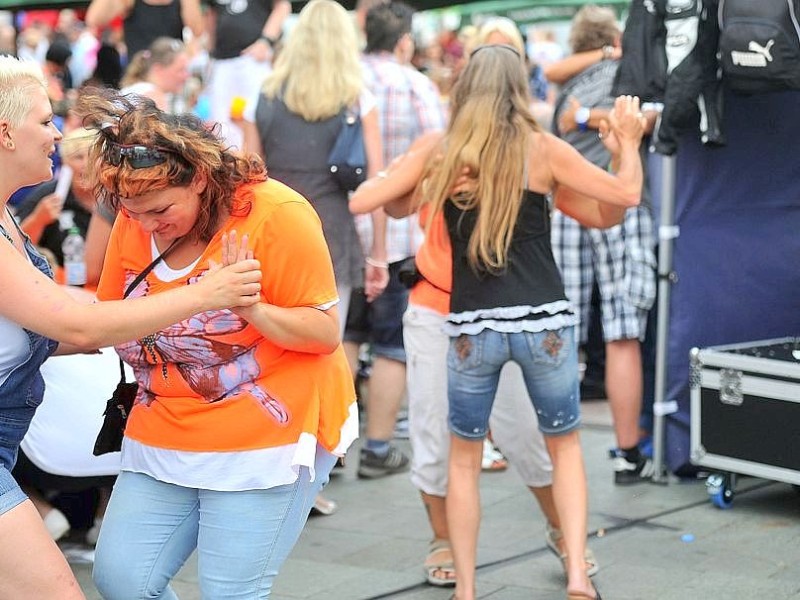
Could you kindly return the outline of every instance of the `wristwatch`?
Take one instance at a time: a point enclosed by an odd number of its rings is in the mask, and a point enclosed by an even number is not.
[[[588,123],[590,118],[590,108],[586,107],[581,107],[576,110],[574,118],[575,122],[578,127],[579,131],[586,131],[588,127]]]

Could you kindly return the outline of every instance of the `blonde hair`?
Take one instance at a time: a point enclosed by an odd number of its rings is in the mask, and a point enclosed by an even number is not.
[[[273,71],[265,81],[262,91],[269,98],[281,97],[289,110],[308,121],[318,121],[337,115],[344,107],[354,105],[363,89],[363,78],[359,55],[357,32],[354,23],[346,11],[339,3],[332,0],[311,0],[301,11],[297,22],[275,63]]]
[[[169,66],[175,61],[177,57],[186,51],[185,45],[179,40],[167,37],[159,37],[153,41],[147,49],[137,52],[132,58],[124,72],[120,85],[123,88],[145,80],[154,65]]]
[[[6,120],[15,128],[21,126],[33,106],[33,89],[40,88],[46,91],[47,85],[41,68],[35,62],[22,61],[14,57],[6,55],[0,55],[0,120]]]
[[[515,48],[524,58],[525,54],[525,45],[521,34],[516,24],[510,19],[503,17],[494,17],[487,20],[479,29],[474,41],[475,46],[486,44],[489,37],[494,33],[499,33],[508,40],[508,44]]]
[[[477,210],[478,217],[468,245],[468,260],[474,270],[501,271],[504,267],[526,184],[524,176],[531,133],[541,130],[529,110],[530,100],[526,70],[520,55],[512,46],[486,45],[476,48],[456,83],[451,96],[451,117],[439,157],[429,164],[415,193],[415,198],[432,203],[431,216],[442,209],[449,199],[461,210]],[[452,189],[465,168],[477,184],[474,190],[453,196]]]
[[[98,136],[98,131],[80,127],[65,134],[59,145],[58,151],[61,158],[66,158],[79,151],[90,148]]]

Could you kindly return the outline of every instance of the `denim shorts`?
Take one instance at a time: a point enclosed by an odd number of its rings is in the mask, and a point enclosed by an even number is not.
[[[27,495],[23,492],[18,484],[9,471],[4,467],[0,465],[0,515],[4,514],[18,505],[27,499]]]
[[[351,297],[344,337],[345,341],[360,343],[370,343],[373,354],[405,363],[406,357],[403,342],[403,316],[408,304],[409,291],[400,281],[397,274],[401,262],[390,264],[390,280],[384,292],[371,302],[366,302],[363,291],[354,289]]]
[[[520,366],[525,384],[537,414],[539,429],[546,435],[556,435],[568,433],[580,426],[578,360],[575,327],[571,326],[555,331],[504,333],[486,329],[475,335],[463,335],[451,339],[448,354],[448,388],[449,410],[448,424],[451,432],[464,439],[482,439],[487,433],[489,417],[498,387],[501,369],[511,360]]]
[[[442,497],[446,495],[448,479],[447,468],[450,439],[448,434],[447,361],[449,338],[441,329],[446,320],[444,315],[411,302],[404,318],[404,341],[408,359],[406,364],[409,426],[412,453],[410,478],[413,485],[424,493]],[[537,430],[538,423],[519,368],[516,364],[507,364],[500,376],[498,390],[489,422],[493,440],[527,486],[537,488],[552,485],[552,466],[543,437]]]

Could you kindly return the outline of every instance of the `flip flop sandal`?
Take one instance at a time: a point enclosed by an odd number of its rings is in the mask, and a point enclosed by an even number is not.
[[[448,587],[455,586],[456,582],[455,577],[455,571],[451,547],[448,540],[438,539],[432,541],[429,546],[429,550],[424,563],[424,567],[426,572],[426,581],[431,585],[441,587]]]
[[[602,600],[599,590],[594,586],[594,591],[595,595],[591,596],[585,592],[579,591],[573,591],[567,590],[567,600]]]
[[[484,438],[481,466],[482,471],[487,472],[498,472],[506,470],[508,467],[508,461],[500,451],[496,448],[490,440]]]
[[[562,561],[562,566],[566,573],[566,554],[561,553],[559,547],[559,543],[563,536],[561,530],[553,528],[548,523],[546,527],[546,541],[547,547]],[[584,558],[586,565],[586,572],[587,576],[592,577],[599,571],[599,564],[592,550],[588,546],[585,550]]]

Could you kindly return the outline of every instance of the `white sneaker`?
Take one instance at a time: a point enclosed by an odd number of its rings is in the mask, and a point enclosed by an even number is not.
[[[93,525],[87,532],[85,536],[85,541],[87,545],[92,546],[96,546],[103,520],[102,517],[97,517],[94,521]]]
[[[53,507],[45,516],[43,519],[44,524],[54,541],[57,541],[64,537],[70,530],[70,524],[65,515],[59,510]]]

